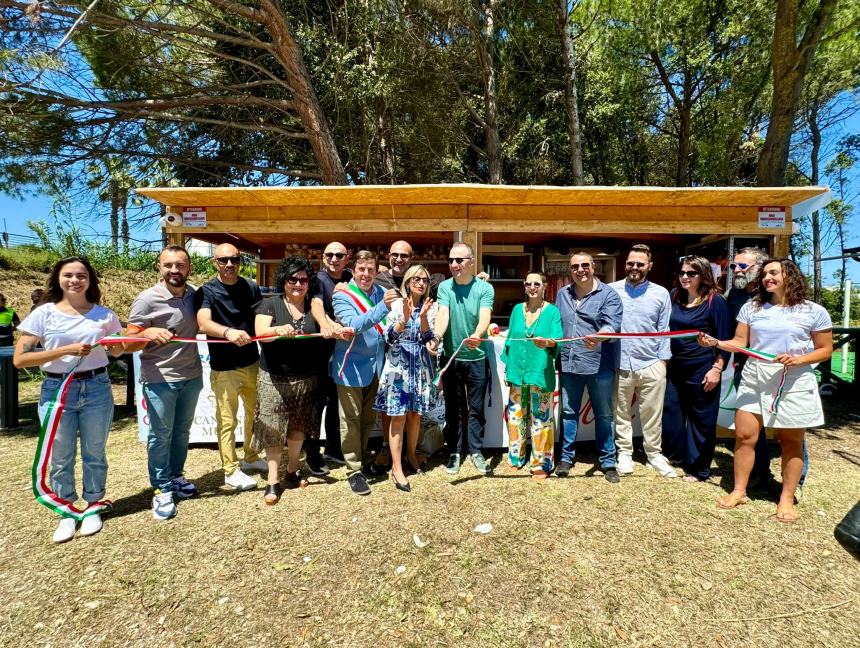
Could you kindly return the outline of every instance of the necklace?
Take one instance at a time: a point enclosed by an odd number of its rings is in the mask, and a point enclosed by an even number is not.
[[[540,306],[536,311],[530,324],[529,321],[529,315],[528,304],[527,302],[523,304],[525,324],[526,324],[526,330],[525,335],[530,338],[534,336],[537,323],[538,322],[542,311],[546,302],[542,300]]]
[[[293,308],[299,310],[297,306],[293,305],[292,303],[285,299],[288,314],[293,324],[293,328],[298,332],[303,332],[307,313],[306,311],[300,311],[302,315],[298,318],[293,316]]]

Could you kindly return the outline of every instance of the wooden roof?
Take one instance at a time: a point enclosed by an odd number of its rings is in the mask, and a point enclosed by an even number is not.
[[[407,233],[428,235],[432,233],[466,231],[528,236],[536,233],[593,235],[650,234],[751,234],[790,235],[792,211],[806,213],[830,201],[828,187],[721,187],[682,188],[674,187],[568,187],[461,184],[433,185],[193,188],[141,188],[136,191],[167,206],[170,212],[181,213],[184,207],[207,207],[207,225],[203,228],[169,227],[168,232],[210,239],[225,233],[256,246],[277,244],[308,235],[323,237],[336,234],[361,235]],[[780,229],[760,229],[757,210],[761,207],[785,207],[787,227]]]

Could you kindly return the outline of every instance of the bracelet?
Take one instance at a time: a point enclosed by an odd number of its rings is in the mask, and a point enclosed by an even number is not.
[[[721,372],[723,371],[723,367],[720,366],[716,364],[712,365],[712,368],[718,370]]]
[[[231,330],[232,327],[226,327],[223,332],[222,335],[222,336],[226,340],[228,331]]]

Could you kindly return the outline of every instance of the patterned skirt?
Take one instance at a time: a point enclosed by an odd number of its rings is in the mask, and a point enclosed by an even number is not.
[[[320,434],[321,415],[323,405],[322,378],[318,375],[296,377],[290,376],[272,375],[261,368],[258,373],[257,388],[257,397],[251,446],[258,453],[268,447],[285,445],[289,435],[303,434],[307,438],[318,438]]]

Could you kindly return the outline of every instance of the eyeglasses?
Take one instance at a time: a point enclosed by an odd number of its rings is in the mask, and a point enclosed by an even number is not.
[[[449,266],[451,264],[457,264],[461,265],[465,262],[464,261],[472,259],[472,257],[452,257],[448,259]]]
[[[733,270],[739,269],[743,271],[746,270],[756,264],[738,263],[734,263],[734,262],[729,264],[729,267]]]
[[[339,260],[344,258],[346,255],[345,253],[341,253],[339,252],[335,253],[331,252],[326,252],[325,254],[324,252],[324,257],[328,259],[335,258]]]
[[[626,263],[626,267],[632,268],[633,267],[640,268],[640,269],[645,267],[648,264],[644,262],[640,262],[628,261]]]
[[[686,277],[693,278],[699,276],[701,273],[698,271],[692,270],[686,271],[683,270],[679,271],[679,277]]]
[[[286,279],[287,284],[292,285],[306,285],[309,283],[309,279],[306,277],[299,277],[291,276]]]
[[[392,252],[388,254],[392,258],[407,259],[411,257],[413,255],[410,253],[400,253]]]
[[[579,264],[579,263],[570,263],[570,269],[574,271],[583,270],[587,270],[591,268],[591,264],[587,262]]]
[[[542,282],[533,282],[525,281],[524,280],[523,285],[528,288],[529,287],[538,288],[542,286]]]
[[[430,283],[430,279],[425,277],[421,277],[415,276],[410,279],[411,282],[415,284],[424,283],[428,284]]]
[[[226,265],[231,262],[234,265],[239,265],[241,261],[241,257],[238,255],[233,256],[216,257],[216,262],[221,265]]]

